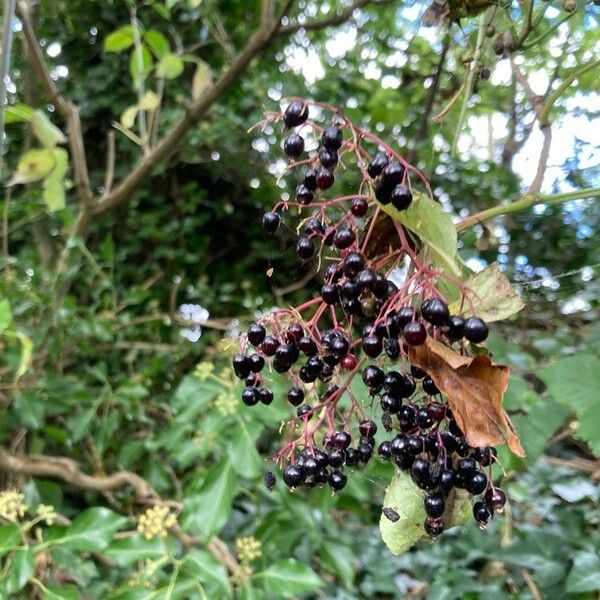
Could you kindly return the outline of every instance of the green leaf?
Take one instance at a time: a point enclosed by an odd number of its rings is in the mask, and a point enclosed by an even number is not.
[[[108,546],[116,532],[127,523],[127,519],[104,507],[94,507],[83,512],[66,528],[56,536],[52,536],[52,544],[59,544],[72,550],[91,551],[101,551]]]
[[[9,182],[9,185],[30,183],[43,180],[49,175],[54,168],[55,164],[54,152],[50,149],[32,149],[21,156],[18,163],[16,172]]]
[[[209,65],[203,61],[199,61],[195,70],[192,82],[192,97],[194,100],[200,98],[206,90],[212,83],[212,78]]]
[[[8,328],[12,322],[12,313],[9,301],[6,299],[2,299],[4,300],[0,300],[0,333]]]
[[[320,555],[324,568],[339,578],[347,589],[352,589],[357,558],[351,548],[344,544],[326,540],[322,547]]]
[[[32,360],[33,342],[28,336],[19,331],[16,331],[15,335],[21,346],[21,352],[18,367],[14,379],[16,383],[27,371],[31,365]]]
[[[109,34],[104,41],[104,51],[109,52],[120,52],[128,48],[134,44],[134,36],[133,27],[130,25],[126,25]]]
[[[234,428],[228,433],[227,450],[233,467],[238,474],[250,478],[254,478],[259,476],[262,470],[262,461],[256,449],[256,440],[262,429],[262,425],[256,421],[245,422],[241,416],[238,421],[238,426]]]
[[[65,199],[65,178],[68,168],[68,155],[65,149],[55,147],[52,151],[54,156],[55,166],[51,173],[45,179],[43,185],[43,199],[48,210],[52,212],[63,210],[66,204]]]
[[[184,62],[178,55],[170,53],[162,58],[157,65],[156,75],[161,78],[170,79],[176,78],[183,72],[184,66]]]
[[[143,37],[144,41],[150,49],[157,60],[159,60],[170,53],[170,45],[166,37],[159,31],[152,29],[146,32]]]
[[[578,593],[591,592],[600,590],[600,558],[597,554],[586,552],[575,554],[574,561],[574,565],[567,578],[566,583],[566,588],[569,593]]]
[[[232,510],[232,502],[238,490],[237,478],[230,461],[227,460],[215,466],[208,472],[199,485],[194,480],[186,491],[182,521],[183,527],[203,537],[207,537],[219,531],[227,521]]]
[[[34,573],[35,569],[34,555],[32,549],[27,548],[18,550],[10,557],[10,565],[7,569],[7,575],[6,579],[2,581],[1,588],[8,594],[15,594],[21,590],[26,584]]]
[[[136,535],[115,541],[103,552],[104,555],[113,560],[120,566],[129,565],[142,560],[153,559],[159,558],[165,554],[165,547],[160,538],[154,538],[149,540],[141,535],[137,534]]]
[[[400,516],[396,522],[392,521],[383,514],[380,519],[380,529],[383,540],[391,552],[396,555],[402,554],[426,536],[423,526],[426,515],[424,508],[424,494],[412,480],[409,474],[399,470],[392,479],[385,495],[384,506],[392,509]],[[462,524],[467,521],[470,515],[471,507],[468,493],[463,490],[458,490],[454,493],[450,494],[446,500],[446,510],[444,514],[444,522],[447,528]]]
[[[227,570],[218,560],[207,551],[200,549],[196,549],[186,554],[184,560],[184,568],[183,570],[200,581],[207,584],[212,584],[223,590],[229,596],[231,592]]]
[[[541,370],[537,374],[548,387],[548,391],[555,401],[566,406],[577,413],[579,423],[577,435],[588,443],[595,454],[600,457],[600,429],[597,425],[600,421],[600,400],[598,396],[598,389],[600,389],[600,358],[587,355],[576,355],[563,358],[551,366]]]
[[[254,578],[261,578],[264,582],[269,594],[268,597],[288,597],[299,594],[313,591],[323,586],[323,582],[319,577],[309,566],[305,565],[298,561],[292,558],[281,560],[275,562],[265,570],[255,575]]]
[[[77,587],[73,585],[67,585],[62,587],[56,586],[47,586],[43,596],[44,600],[77,600],[82,597]]]
[[[413,190],[413,201],[407,210],[399,211],[390,204],[381,207],[387,214],[404,225],[413,233],[417,235],[420,240],[431,253],[432,259],[436,265],[450,275],[460,278],[464,271],[457,253],[457,234],[455,226],[450,216],[444,212],[442,206],[423,193]]]
[[[40,110],[36,110],[30,120],[33,133],[43,146],[47,148],[52,148],[58,144],[62,144],[67,142],[67,139],[59,128],[55,126],[44,112]]]
[[[133,81],[136,86],[138,85],[140,80],[146,77],[153,67],[153,59],[150,50],[144,45],[141,46],[141,66],[139,63],[137,50],[134,48],[130,55],[130,73]]]
[[[0,556],[14,549],[18,546],[22,539],[18,525],[12,523],[0,526]]]
[[[484,270],[469,277],[463,284],[474,292],[468,296],[471,302],[465,301],[462,308],[458,300],[450,304],[449,308],[451,313],[460,313],[465,316],[470,316],[474,314],[488,322],[499,321],[507,318],[519,312],[525,305],[511,285],[505,275],[501,272],[497,263],[494,263]]]
[[[9,124],[17,122],[26,122],[30,121],[35,113],[35,109],[25,104],[21,103],[16,104],[7,106],[5,112],[5,123]]]

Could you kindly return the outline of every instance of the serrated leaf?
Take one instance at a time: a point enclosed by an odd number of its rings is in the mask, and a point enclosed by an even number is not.
[[[592,592],[600,590],[600,557],[596,554],[588,552],[583,552],[574,556],[574,565],[566,580],[566,588],[569,593],[579,593]]]
[[[8,328],[12,322],[12,313],[9,301],[6,299],[2,299],[4,300],[0,300],[0,333]]]
[[[448,305],[452,314],[460,313],[465,316],[471,316],[475,314],[480,318],[488,322],[499,321],[507,318],[517,313],[524,307],[524,303],[514,289],[506,276],[501,272],[498,263],[494,263],[480,272],[474,274],[464,281],[464,285],[473,292],[469,297],[470,301],[464,301],[462,308],[458,300]]]
[[[133,27],[130,25],[126,25],[109,34],[105,39],[103,47],[105,52],[120,52],[128,48],[134,44],[134,36]]]
[[[33,133],[44,147],[48,148],[52,148],[58,144],[66,143],[67,139],[60,129],[55,126],[44,112],[40,110],[36,110],[30,120]]]
[[[455,226],[450,216],[444,212],[442,206],[423,193],[413,190],[413,201],[407,210],[399,211],[390,204],[381,206],[382,210],[395,220],[401,223],[414,234],[418,236],[419,240],[428,248],[435,264],[441,269],[450,275],[460,278],[463,273],[463,268],[457,253],[457,234]]]
[[[23,103],[18,103],[13,105],[8,105],[5,110],[5,123],[9,124],[17,122],[26,122],[30,121],[35,113],[35,109]]]
[[[313,591],[321,587],[323,583],[319,576],[308,566],[294,559],[285,559],[274,562],[264,571],[254,576],[263,580],[270,595],[267,597],[287,597]]]
[[[382,514],[380,521],[380,531],[384,542],[390,551],[396,555],[401,555],[426,536],[423,525],[426,517],[424,506],[424,494],[412,480],[409,474],[403,471],[398,471],[391,481],[384,498],[384,507],[392,508],[400,517],[397,521],[392,521]],[[463,490],[456,490],[446,498],[446,511],[443,518],[446,529],[462,524],[468,520],[471,510],[469,494]]]
[[[68,153],[63,148],[55,148],[52,150],[54,158],[54,168],[51,172],[45,179],[43,185],[43,192],[42,196],[48,210],[52,212],[64,209],[66,204],[65,197],[65,176],[68,170]]]
[[[183,72],[184,66],[183,60],[177,54],[170,53],[162,58],[157,65],[156,73],[157,77],[168,79],[173,79],[178,77]]]
[[[166,55],[170,53],[170,45],[166,37],[159,31],[152,29],[144,33],[143,39],[157,60],[159,60]]]
[[[19,160],[16,171],[8,183],[8,185],[32,183],[45,179],[53,169],[55,165],[53,151],[49,149],[32,149],[23,154]]]
[[[195,100],[201,97],[206,90],[212,83],[212,78],[209,65],[203,61],[199,61],[195,70],[192,82],[192,98]]]
[[[587,442],[596,455],[600,457],[600,429],[598,425],[600,418],[600,401],[598,397],[598,389],[600,389],[600,359],[594,356],[584,355],[576,355],[563,358],[551,366],[541,370],[537,374],[548,387],[548,391],[556,402],[564,405],[577,413],[579,424],[577,435]]]

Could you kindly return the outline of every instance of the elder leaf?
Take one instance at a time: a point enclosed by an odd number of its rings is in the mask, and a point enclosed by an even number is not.
[[[447,397],[454,416],[468,443],[474,447],[493,446],[506,443],[514,454],[522,458],[525,454],[517,434],[502,404],[504,395],[508,386],[509,370],[506,366],[492,364],[489,357],[480,355],[470,358],[459,355],[451,349],[429,337],[424,345],[409,349],[411,363],[424,370],[431,376],[437,386]]]

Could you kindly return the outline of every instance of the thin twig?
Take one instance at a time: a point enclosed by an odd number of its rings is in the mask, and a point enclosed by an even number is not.
[[[107,153],[106,170],[104,188],[105,193],[110,193],[114,179],[115,159],[116,155],[115,136],[114,131],[110,130],[107,135]]]

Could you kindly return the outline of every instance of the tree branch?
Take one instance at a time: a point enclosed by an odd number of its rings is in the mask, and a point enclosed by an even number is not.
[[[85,151],[78,108],[73,104],[65,100],[61,95],[51,76],[45,61],[38,41],[26,8],[17,3],[16,13],[22,23],[23,31],[30,54],[31,60],[48,98],[55,106],[67,124],[69,142],[75,177],[75,185],[80,199],[84,206],[89,206],[93,200],[93,194],[90,184]]]

